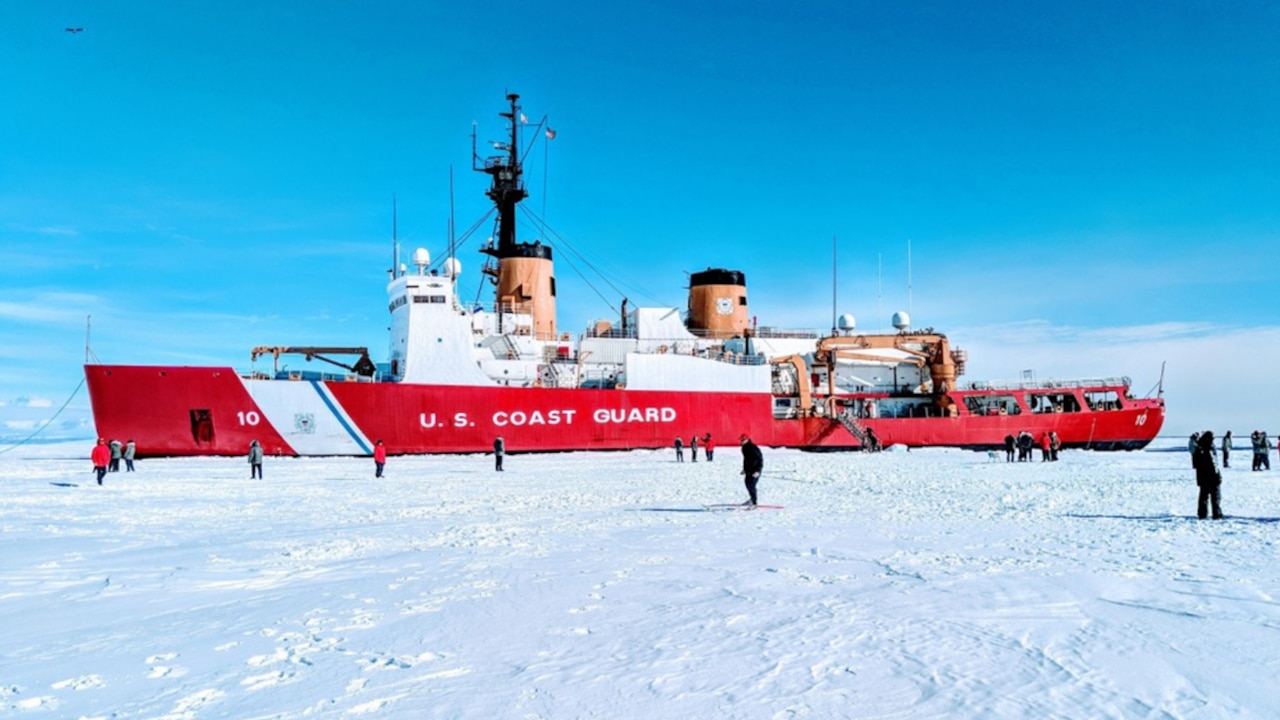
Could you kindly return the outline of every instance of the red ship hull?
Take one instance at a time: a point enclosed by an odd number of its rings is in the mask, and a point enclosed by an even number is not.
[[[614,450],[670,447],[676,438],[711,435],[715,443],[734,445],[743,432],[764,446],[825,450],[858,449],[859,441],[838,422],[824,416],[774,417],[773,396],[766,393],[519,388],[404,384],[400,383],[246,379],[230,368],[88,365],[85,369],[98,436],[134,440],[141,456],[242,455],[256,438],[271,455],[368,455],[377,440],[382,440],[390,453],[471,453],[491,450],[495,437],[502,435],[508,451]],[[1156,436],[1165,419],[1162,399],[1126,399],[1120,408],[1066,413],[1028,413],[1006,416],[972,415],[961,408],[955,417],[864,418],[858,422],[874,431],[882,445],[943,446],[979,449],[1003,447],[1005,436],[1025,431],[1037,438],[1054,431],[1065,448],[1141,449]]]

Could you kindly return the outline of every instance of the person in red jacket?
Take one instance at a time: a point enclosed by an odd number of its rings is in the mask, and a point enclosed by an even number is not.
[[[91,459],[96,476],[97,484],[101,486],[111,458],[111,453],[110,449],[107,445],[105,439],[99,438],[96,445],[91,453]]]
[[[375,477],[379,478],[383,477],[383,472],[386,461],[386,449],[381,438],[376,443],[373,453],[376,468],[375,473]]]
[[[715,446],[713,442],[711,434],[707,433],[704,438],[704,446],[706,459],[709,463],[713,461],[714,450]]]

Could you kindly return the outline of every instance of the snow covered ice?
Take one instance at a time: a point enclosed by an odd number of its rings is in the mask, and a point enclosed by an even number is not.
[[[94,485],[85,442],[21,448],[0,458],[0,623],[0,716],[73,718],[420,718],[1168,718],[1275,717],[1280,704],[1280,576],[1274,539],[1280,526],[1280,473],[1249,472],[1247,452],[1224,475],[1224,522],[1195,520],[1196,489],[1187,452],[1063,453],[1059,463],[992,463],[985,453],[935,449],[865,455],[766,450],[760,500],[785,509],[711,512],[704,505],[745,500],[736,447],[720,447],[714,463],[675,463],[672,451],[513,455],[499,475],[488,456],[391,457],[384,479],[374,479],[372,460],[349,458],[266,459],[264,481],[251,481],[245,458],[151,459]]]

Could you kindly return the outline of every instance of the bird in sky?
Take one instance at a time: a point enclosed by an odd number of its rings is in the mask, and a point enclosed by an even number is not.
[[[80,27],[67,27],[64,32],[75,34],[83,32],[84,28]]]

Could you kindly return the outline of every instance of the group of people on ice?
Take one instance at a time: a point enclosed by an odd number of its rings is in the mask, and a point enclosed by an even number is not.
[[[1196,515],[1201,519],[1205,519],[1211,515],[1213,519],[1223,519],[1223,514],[1220,506],[1222,477],[1218,462],[1218,457],[1212,430],[1192,434],[1188,444],[1192,457],[1192,463],[1199,492]],[[1251,436],[1251,447],[1253,456],[1252,471],[1270,470],[1269,456],[1272,446],[1266,432],[1254,430]],[[1222,468],[1230,468],[1229,459],[1232,448],[1231,431],[1227,431],[1220,442]]]
[[[1043,433],[1038,441],[1030,432],[1023,430],[1016,437],[1012,434],[1005,436],[1004,443],[1007,462],[1014,462],[1014,455],[1016,449],[1018,462],[1032,461],[1034,449],[1037,445],[1042,449],[1041,461],[1057,461],[1061,442],[1056,432],[1050,431]]]
[[[740,437],[743,459],[742,473],[749,498],[743,505],[753,508],[757,507],[757,486],[763,467],[763,456],[761,450],[751,439],[744,432]],[[696,435],[691,436],[689,446],[692,462],[697,462],[700,439],[707,462],[713,462],[715,445],[710,432],[700,437]],[[677,462],[684,462],[684,441],[678,435],[673,442]]]
[[[134,472],[134,460],[136,456],[136,444],[131,438],[125,444],[116,439],[109,440],[100,437],[91,453],[91,458],[98,485],[102,485],[106,472],[119,472],[121,459],[125,460],[127,472]]]
[[[102,485],[105,473],[119,470],[119,460],[125,459],[129,471],[133,471],[136,446],[133,439],[122,445],[119,441],[99,438],[91,454],[98,485]],[[750,499],[743,504],[754,508],[757,504],[757,486],[763,467],[763,454],[745,433],[740,436],[743,459],[742,475]],[[250,442],[247,458],[250,469],[250,479],[262,479],[262,467],[265,453],[260,443],[255,439]],[[380,438],[374,446],[375,477],[382,478],[387,460],[387,450]],[[506,453],[504,437],[498,435],[494,442],[495,471],[503,471],[503,460]],[[708,462],[714,458],[714,445],[711,434],[707,433],[701,438]],[[695,435],[691,439],[692,459],[696,462],[699,437]],[[678,436],[674,442],[678,460],[683,462],[682,441]]]
[[[713,462],[715,445],[709,432],[701,437],[702,446],[705,451],[706,461]],[[699,443],[700,437],[694,434],[690,439],[689,446],[691,453],[692,462],[697,462],[698,458]],[[674,446],[677,462],[684,462],[684,443],[681,437],[677,436],[674,441]]]
[[[1273,447],[1266,431],[1254,430],[1251,435],[1252,463],[1252,471],[1270,470],[1269,454]],[[1222,467],[1229,468],[1229,458],[1233,448],[1232,433],[1229,429],[1222,438],[1221,443]],[[1188,450],[1194,454],[1199,442],[1206,433],[1192,433],[1188,445]]]

